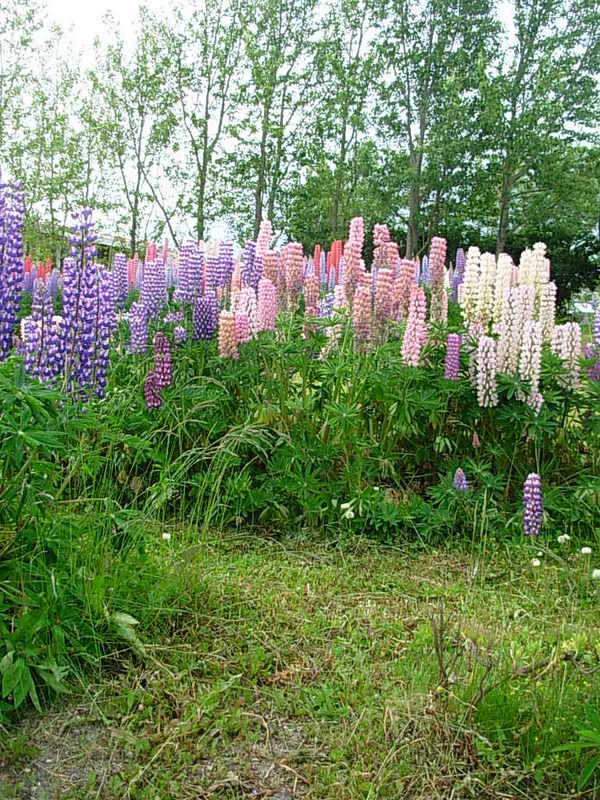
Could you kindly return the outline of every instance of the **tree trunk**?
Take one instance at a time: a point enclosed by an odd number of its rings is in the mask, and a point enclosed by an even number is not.
[[[414,177],[411,184],[409,199],[409,217],[407,231],[406,252],[405,254],[406,258],[413,258],[418,250],[419,224],[420,210],[420,178]]]
[[[504,252],[506,244],[509,212],[512,186],[512,178],[508,159],[505,159],[503,170],[503,174],[502,187],[499,208],[499,214],[496,255]]]
[[[265,186],[266,156],[266,148],[269,119],[270,105],[270,98],[266,98],[263,110],[262,130],[260,150],[260,157],[255,194],[254,234],[254,240],[257,237],[262,219],[263,201]]]

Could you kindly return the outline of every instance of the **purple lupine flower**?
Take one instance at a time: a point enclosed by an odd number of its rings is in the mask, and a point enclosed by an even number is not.
[[[202,279],[202,255],[196,242],[192,241],[188,241],[183,244],[180,251],[180,257],[177,289],[174,294],[174,300],[188,303],[192,303],[201,285]]]
[[[217,327],[218,315],[218,308],[216,295],[214,290],[204,295],[197,297],[194,305],[193,320],[193,339],[211,339]]]
[[[459,467],[456,471],[454,475],[453,482],[453,486],[457,492],[466,492],[469,488],[467,480],[463,469]]]
[[[422,259],[421,276],[421,280],[424,286],[430,286],[430,276],[429,259],[425,254]]]
[[[58,268],[53,268],[47,280],[47,284],[48,292],[54,300],[58,294],[60,274]]]
[[[249,285],[253,288],[255,292],[258,290],[258,285],[259,281],[262,276],[263,272],[263,258],[261,255],[255,254],[252,262],[250,274],[250,280]]]
[[[109,360],[110,339],[116,328],[116,317],[117,287],[112,273],[103,268],[98,276],[96,311],[96,316],[94,328],[95,333],[94,356],[94,384],[96,396],[100,398],[104,397],[107,381],[107,375]]]
[[[48,340],[50,336],[53,322],[53,304],[44,281],[37,279],[34,286],[31,313],[23,322],[22,329],[25,352],[24,366],[26,371],[31,375],[43,381],[49,381],[54,377],[53,368],[48,362]]]
[[[600,347],[600,308],[597,308],[593,319],[592,328],[592,340],[594,344],[598,347]]]
[[[168,324],[169,323],[180,323],[184,321],[184,313],[181,311],[174,312],[169,312],[163,317],[163,321]]]
[[[206,281],[205,290],[215,290],[219,284],[218,285],[219,273],[219,257],[216,255],[207,255],[206,260]]]
[[[162,261],[159,259],[145,263],[141,292],[141,301],[146,310],[147,318],[156,318],[167,301],[166,279],[164,265]]]
[[[23,261],[22,238],[24,206],[20,184],[16,183],[8,184],[3,182],[0,172],[0,362],[9,355],[23,289]]]
[[[160,389],[160,385],[156,376],[153,372],[146,375],[144,383],[144,395],[146,407],[148,409],[158,408],[161,404]]]
[[[446,380],[454,381],[458,380],[459,370],[459,361],[460,339],[459,335],[454,333],[449,333],[447,339],[445,362],[445,372],[444,376]]]
[[[218,286],[225,286],[229,281],[233,272],[233,244],[228,241],[222,241],[219,246],[218,267]]]
[[[138,302],[134,302],[131,306],[128,314],[130,330],[130,334],[129,353],[144,353],[147,348],[147,320],[144,306]]]
[[[243,285],[247,286],[251,285],[251,278],[253,275],[254,263],[256,246],[255,242],[251,240],[246,240],[242,254],[241,265],[241,272]]]
[[[177,325],[173,330],[173,340],[175,345],[178,346],[184,343],[187,339],[187,333],[185,328],[181,325]]]
[[[332,292],[325,295],[322,299],[318,301],[317,306],[317,316],[323,318],[331,318],[333,313],[334,301],[334,293]]]
[[[154,375],[160,387],[169,386],[172,380],[172,367],[170,343],[165,333],[157,332],[154,338]]]
[[[33,290],[33,279],[32,272],[31,271],[24,273],[23,280],[23,293],[32,294]]]
[[[534,473],[530,473],[525,480],[523,490],[523,529],[524,535],[539,536],[542,520],[542,505],[541,480],[538,474]]]
[[[129,291],[127,258],[125,254],[121,253],[115,253],[113,260],[113,271],[116,277],[117,299],[118,304],[120,307],[124,306]]]

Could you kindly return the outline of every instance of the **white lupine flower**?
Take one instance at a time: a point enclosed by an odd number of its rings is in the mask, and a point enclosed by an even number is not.
[[[555,324],[556,302],[556,284],[552,281],[543,286],[540,298],[539,319],[542,326],[543,336],[544,341],[551,343]]]
[[[539,382],[541,366],[542,342],[542,328],[541,323],[529,320],[525,323],[519,363],[519,372],[522,379],[530,382],[531,386],[531,397],[537,396],[539,389]]]
[[[496,261],[495,256],[491,253],[483,253],[480,259],[480,272],[476,310],[476,319],[486,327],[493,318],[494,310],[494,293],[496,281]]]
[[[467,323],[475,321],[478,303],[480,278],[480,250],[476,247],[470,247],[468,250],[465,263],[465,269],[461,294],[461,304],[463,311],[464,318]]]
[[[496,378],[496,364],[495,341],[492,337],[482,336],[479,341],[477,352],[477,387],[478,403],[480,407],[484,407],[497,406],[498,400]]]
[[[511,257],[507,254],[501,253],[498,258],[496,273],[494,304],[493,318],[494,322],[499,323],[502,317],[502,312],[506,294],[510,289],[512,285],[512,273],[513,265]]]

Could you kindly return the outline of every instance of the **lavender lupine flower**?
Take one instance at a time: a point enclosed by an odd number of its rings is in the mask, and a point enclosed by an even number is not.
[[[159,260],[145,262],[144,274],[142,282],[141,297],[141,301],[145,308],[146,312],[148,318],[156,318],[167,301],[166,279],[164,266],[163,262]]]
[[[115,284],[115,280],[113,274],[104,269],[99,273],[95,325],[94,376],[95,394],[100,398],[104,396],[106,387],[109,359],[110,339],[116,328],[116,315],[115,311],[117,299],[116,293],[118,288]]]
[[[147,320],[144,306],[138,302],[133,302],[129,311],[130,340],[129,347],[129,353],[145,353],[147,348]]]
[[[164,333],[158,332],[154,338],[154,375],[160,387],[171,385],[172,377],[172,366],[170,344],[168,339]]]
[[[151,409],[160,407],[161,403],[160,390],[160,385],[155,374],[150,372],[146,377],[144,383],[144,393],[146,408]]]
[[[212,291],[204,295],[197,297],[194,305],[193,322],[193,338],[207,340],[211,339],[216,329],[218,320],[218,306],[215,292]]]
[[[43,281],[38,279],[35,283],[32,302],[31,315],[23,321],[22,329],[25,348],[25,358],[24,362],[25,370],[31,375],[45,382],[49,381],[56,376],[54,359],[48,360],[48,350],[49,340],[52,336],[53,320],[53,305],[52,300]]]
[[[8,356],[12,343],[12,339],[23,289],[23,265],[22,242],[23,218],[23,196],[18,183],[7,184],[3,182],[0,172],[0,361]]]
[[[445,379],[454,381],[458,380],[459,370],[459,362],[460,338],[458,334],[452,333],[448,335],[447,340],[445,362]]]
[[[70,257],[65,259],[63,266],[63,343],[65,355],[65,388],[71,392],[79,391],[82,401],[87,400],[88,390],[93,386],[93,381],[98,292],[98,276],[95,261],[96,251],[95,242],[97,237],[93,229],[92,212],[91,208],[86,208],[79,214],[73,214],[74,224],[71,229],[70,242]]]
[[[184,321],[184,313],[181,311],[177,311],[175,312],[170,312],[166,314],[163,318],[163,322],[168,324],[169,323],[180,323]]]
[[[452,289],[451,298],[453,302],[458,302],[458,288],[463,281],[464,277],[465,265],[466,262],[464,250],[462,248],[458,248],[456,252],[455,267],[451,284]]]
[[[47,280],[47,287],[49,295],[54,299],[56,298],[58,294],[60,273],[57,268],[53,268]]]
[[[121,253],[115,253],[113,260],[113,270],[116,276],[117,292],[117,302],[120,307],[124,306],[129,291],[127,258],[125,254]]]
[[[174,299],[179,302],[192,303],[201,284],[202,268],[202,257],[197,244],[193,241],[188,241],[181,246],[178,279],[178,285],[174,295]]]
[[[215,254],[207,254],[205,259],[206,265],[206,280],[205,291],[216,290],[218,285],[219,271],[219,257]]]
[[[529,535],[538,536],[540,532],[542,520],[542,507],[541,480],[538,474],[534,473],[530,473],[525,480],[523,490],[523,529],[524,535]]]
[[[187,333],[185,328],[181,325],[177,325],[173,330],[173,340],[175,345],[178,346],[184,343],[187,339]]]
[[[457,492],[464,492],[468,491],[469,486],[464,472],[459,466],[456,471],[454,475],[453,482],[453,486]]]
[[[247,286],[251,285],[251,279],[253,275],[254,263],[256,246],[255,242],[251,240],[246,240],[242,254],[241,265],[241,270],[243,285]]]
[[[233,244],[228,241],[222,241],[219,246],[218,282],[218,286],[225,286],[229,281],[233,272]]]
[[[26,293],[30,295],[33,293],[33,276],[31,271],[24,273],[23,280],[23,293]]]

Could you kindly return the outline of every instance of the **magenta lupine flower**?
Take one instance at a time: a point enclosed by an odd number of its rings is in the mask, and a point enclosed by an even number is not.
[[[420,287],[413,287],[407,321],[402,343],[402,356],[405,362],[410,366],[418,366],[421,348],[425,342],[426,338],[426,299],[424,290]]]
[[[529,535],[538,536],[540,532],[542,520],[542,505],[541,480],[538,474],[534,473],[530,473],[525,480],[523,490],[523,529],[524,535]]]
[[[155,373],[148,373],[144,382],[144,393],[146,408],[151,409],[160,407],[161,403],[160,390],[160,385]]]
[[[154,374],[159,387],[170,386],[172,381],[172,367],[170,343],[166,335],[161,332],[157,332],[154,338]]]
[[[464,472],[459,466],[456,471],[454,475],[453,482],[454,489],[458,492],[464,492],[468,491],[469,486]]]
[[[187,339],[187,333],[185,327],[178,325],[173,328],[173,340],[175,345],[178,346],[184,343]]]
[[[459,368],[460,336],[457,334],[452,333],[448,335],[447,340],[445,362],[445,379],[453,381],[458,380]]]

